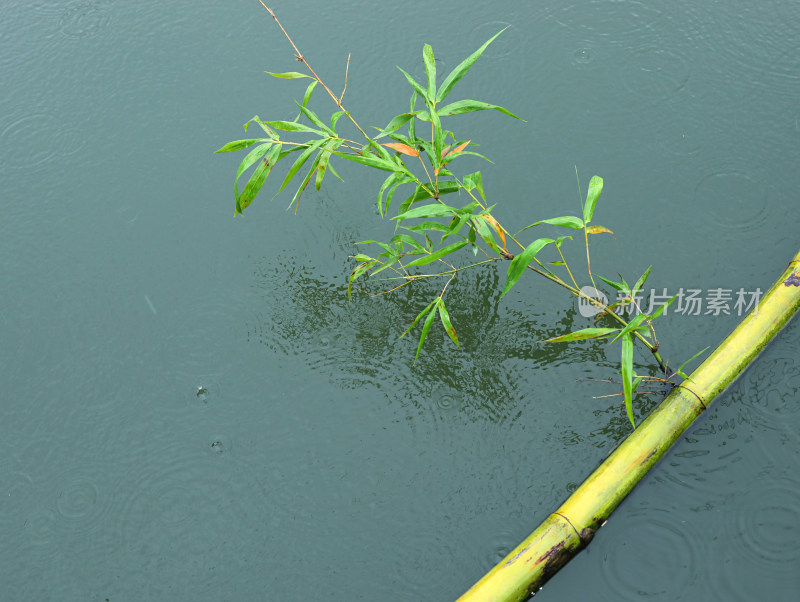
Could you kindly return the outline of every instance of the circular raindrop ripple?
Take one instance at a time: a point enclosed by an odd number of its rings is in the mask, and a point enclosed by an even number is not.
[[[743,390],[740,397],[744,407],[749,408],[751,421],[770,430],[781,430],[796,424],[800,406],[797,401],[800,390],[800,370],[798,370],[798,358],[788,354],[775,357],[764,358],[747,373],[747,378],[743,380]]]
[[[261,489],[253,477],[252,467],[234,467],[231,462],[219,462],[230,454],[230,441],[225,437],[211,437],[204,446],[210,449],[215,442],[228,447],[228,452],[204,453],[200,450],[163,449],[157,458],[150,452],[141,452],[133,457],[152,457],[132,467],[117,486],[109,513],[114,516],[114,530],[117,548],[131,551],[123,562],[149,574],[149,590],[143,593],[159,599],[170,587],[188,595],[206,596],[210,590],[235,580],[252,559],[264,554],[269,539],[256,526],[264,522]],[[114,559],[106,559],[108,541],[100,536],[92,546],[98,558],[87,558],[86,563],[94,562],[102,568]]]
[[[710,227],[715,230],[714,237],[734,238],[745,234],[751,235],[760,234],[771,221],[771,208],[767,201],[767,193],[763,184],[755,177],[743,171],[730,170],[711,174],[703,178],[695,188],[695,205],[697,212],[691,221],[695,228],[708,236]]]
[[[795,475],[762,477],[748,484],[746,490],[740,491],[736,498],[735,510],[727,514],[725,526],[727,534],[737,552],[760,566],[763,571],[776,575],[796,572],[800,562],[800,548],[796,545],[800,537],[800,507],[797,502],[800,497],[800,482]]]
[[[661,11],[643,2],[626,0],[611,2],[604,0],[592,0],[588,4],[584,3],[564,6],[552,14],[555,20],[564,26],[581,29],[587,38],[609,39],[616,43],[630,47],[652,35],[654,25],[662,16]]]
[[[662,599],[681,599],[699,578],[697,559],[700,554],[699,541],[682,522],[676,522],[674,512],[651,508],[639,508],[626,513],[623,524],[609,533],[604,532],[602,567],[601,572],[616,600],[640,600],[644,597],[656,596]]]
[[[0,121],[0,172],[38,168],[56,159],[79,152],[85,144],[85,139],[78,130],[65,125],[63,121],[50,112],[28,112],[9,116]]]
[[[76,39],[94,36],[109,23],[110,17],[105,6],[108,2],[93,0],[81,0],[68,4],[61,14],[58,24],[59,31],[67,37]]]
[[[97,486],[89,476],[76,476],[63,485],[58,492],[57,507],[59,514],[70,523],[70,530],[78,530],[82,531],[90,529],[98,520],[102,516],[105,505],[100,502],[100,494]]]
[[[639,48],[628,57],[621,71],[624,86],[633,93],[646,97],[661,99],[668,98],[683,90],[689,79],[690,70],[688,61],[683,57],[672,51],[661,48],[651,48]]]

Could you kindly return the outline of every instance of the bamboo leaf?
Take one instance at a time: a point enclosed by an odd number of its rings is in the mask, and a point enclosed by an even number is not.
[[[416,351],[414,363],[416,363],[418,357],[425,339],[427,335],[430,330],[433,320],[436,314],[435,310],[429,313],[423,325],[422,331],[420,337],[418,346]],[[437,298],[433,303],[437,305],[441,302],[441,298]]]
[[[323,138],[312,142],[309,147],[305,149],[290,168],[283,182],[275,196],[277,196],[293,178],[305,163],[314,151],[324,144],[327,140]]]
[[[239,196],[238,181],[243,172],[257,161],[261,159],[270,149],[272,145],[270,144],[262,144],[249,152],[245,157],[240,164],[237,171],[234,184],[236,204],[239,205]]]
[[[481,171],[477,171],[464,177],[464,187],[468,190],[477,189],[481,196],[484,201],[486,200],[483,187]]]
[[[331,130],[336,131],[336,125],[338,121],[338,120],[346,113],[342,110],[336,112],[331,116],[330,125]]]
[[[392,218],[394,220],[401,220],[417,218],[425,218],[434,217],[451,216],[457,213],[456,208],[437,203],[422,206],[412,209]]]
[[[636,293],[640,291],[650,273],[652,269],[652,264],[645,272],[637,281],[632,290],[632,295],[636,296]]]
[[[684,366],[693,360],[706,351],[709,347],[706,347],[695,354],[687,360],[682,364],[680,366],[676,372],[680,374],[684,367]],[[685,377],[683,378],[689,378],[684,375],[681,375]]]
[[[504,28],[487,41],[477,50],[455,67],[445,79],[439,89],[434,102],[438,103],[444,100],[456,84],[460,81],[489,45],[492,42],[506,29]]]
[[[579,218],[572,216],[563,216],[554,218],[538,221],[523,228],[520,232],[540,224],[547,224],[570,228],[573,229],[582,229],[584,226],[584,222]]]
[[[596,175],[591,178],[588,189],[587,198],[584,205],[583,218],[587,224],[591,221],[595,208],[603,187],[603,179]]]
[[[308,132],[324,136],[325,134],[321,131],[299,123],[291,121],[286,121],[279,120],[275,121],[265,122],[276,129],[285,131]]]
[[[433,101],[428,96],[426,90],[423,89],[420,84],[416,82],[411,75],[410,75],[401,68],[397,67],[404,75],[409,83],[417,94],[429,102]]]
[[[276,78],[287,79],[310,78],[312,77],[303,73],[295,72],[274,73],[266,71],[264,72]]]
[[[447,105],[438,110],[439,116],[449,116],[484,110],[493,109],[522,121],[520,117],[512,113],[503,107],[480,101],[472,100],[462,100]]]
[[[667,308],[672,304],[677,297],[677,295],[672,296],[667,302],[659,306],[653,314],[651,320],[654,320],[662,315]]]
[[[413,157],[418,157],[419,155],[418,151],[414,148],[406,144],[400,143],[384,143],[383,145],[403,154]]]
[[[444,134],[439,116],[436,111],[431,111],[431,119],[433,124],[434,152],[436,159],[434,164],[437,169],[441,163],[442,149],[444,145]]]
[[[385,190],[393,184],[399,179],[403,177],[401,173],[396,172],[389,175],[383,183],[379,191],[378,200],[378,208],[382,218],[384,214],[383,203],[383,197]]]
[[[621,364],[621,372],[623,384],[623,388],[626,411],[633,428],[635,428],[635,424],[632,407],[633,377],[633,342],[630,334],[625,334],[622,339]]]
[[[503,250],[506,248],[506,243],[505,234],[500,224],[496,220],[493,216],[486,214],[481,214],[480,217],[487,221],[495,230],[501,238]]]
[[[309,120],[321,130],[330,135],[335,135],[334,131],[327,126],[312,110],[305,106],[300,104],[295,101],[300,109],[302,114],[306,116]]]
[[[242,192],[241,196],[237,199],[236,208],[236,213],[239,214],[250,205],[257,195],[275,164],[280,151],[280,145],[276,144],[271,147],[256,169]]]
[[[524,251],[518,255],[512,260],[507,273],[507,279],[500,298],[502,298],[513,286],[519,279],[539,251],[547,245],[554,242],[551,238],[542,238],[534,241],[526,247]]]
[[[466,240],[462,240],[442,248],[428,255],[426,255],[406,264],[406,268],[411,267],[429,264],[464,247],[469,242]]]
[[[618,331],[618,329],[608,328],[587,328],[557,337],[545,340],[546,343],[565,342],[590,339],[604,337]]]
[[[459,343],[457,334],[451,322],[451,320],[445,306],[443,298],[438,305],[441,321],[445,330],[450,338],[455,344],[458,348]]]
[[[631,331],[634,331],[648,316],[645,314],[639,314],[633,318],[609,343],[612,343],[624,336],[630,336]]]
[[[260,142],[268,142],[268,139],[249,139],[245,140],[240,140],[232,141],[226,144],[214,153],[233,152],[238,151],[253,145]]]
[[[424,315],[428,313],[428,312],[438,300],[438,296],[437,298],[425,307],[414,319],[407,329],[403,332],[399,338],[402,339],[419,321]]]
[[[472,217],[472,222],[478,234],[481,238],[490,248],[492,250],[499,254],[500,254],[500,250],[495,241],[490,227],[487,221],[480,215]]]
[[[346,154],[338,151],[334,151],[336,155],[346,159],[352,161],[371,167],[386,171],[393,172],[400,171],[400,167],[394,163],[381,158],[369,155],[360,155]]]
[[[412,119],[418,111],[413,111],[413,108],[411,112],[401,114],[395,117],[381,130],[378,133],[374,138],[374,140],[378,140],[380,138],[395,132],[397,130]]]
[[[428,99],[434,99],[436,95],[436,64],[432,48],[429,44],[425,44],[423,50],[423,56],[428,84]]]
[[[614,232],[604,226],[594,225],[592,226],[588,226],[586,230],[588,234],[592,234],[607,233],[614,234]]]
[[[626,294],[630,292],[627,286],[626,286],[621,283],[613,281],[597,274],[598,277],[605,282],[617,290],[626,293]]]
[[[351,297],[351,293],[352,285],[353,281],[365,273],[374,266],[378,260],[370,259],[357,265],[351,272],[348,282],[348,302]],[[365,256],[359,255],[355,257],[363,257]]]
[[[289,207],[290,207],[296,202],[298,202],[302,194],[309,182],[311,178],[315,173],[317,169],[322,154],[320,151],[315,157],[310,167],[309,171],[303,180],[295,194],[290,202]]]

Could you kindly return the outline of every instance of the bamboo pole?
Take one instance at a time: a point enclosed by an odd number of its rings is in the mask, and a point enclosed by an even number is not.
[[[746,368],[800,308],[800,251],[761,301],[701,365],[666,397],[663,401],[610,455],[554,513],[547,517],[539,527],[461,597],[457,602],[517,602],[534,593],[590,541],[612,512],[689,426]]]

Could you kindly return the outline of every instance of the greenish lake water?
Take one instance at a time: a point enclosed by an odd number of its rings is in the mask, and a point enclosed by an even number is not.
[[[619,353],[594,343],[549,348],[537,342],[587,325],[567,296],[541,279],[525,278],[500,302],[504,272],[488,269],[459,277],[448,290],[448,308],[463,344],[457,350],[438,328],[413,366],[414,338],[398,338],[415,314],[437,294],[436,285],[346,303],[346,283],[356,242],[392,231],[374,208],[382,176],[337,163],[344,180],[304,194],[298,215],[284,211],[290,196],[268,202],[277,182],[235,221],[232,182],[240,156],[212,154],[251,118],[293,119],[304,84],[270,79],[263,72],[299,69],[288,42],[257,2],[71,0],[10,0],[0,5],[0,426],[0,587],[4,601],[453,600],[528,535],[629,432],[623,407],[612,386],[577,379],[614,377]],[[277,3],[273,7],[317,72],[341,90],[347,54],[352,52],[346,102],[361,123],[381,126],[407,108],[409,89],[396,64],[421,77],[421,45],[431,43],[444,72],[499,30],[510,25],[452,94],[502,105],[527,120],[524,124],[493,111],[468,115],[452,124],[496,164],[464,161],[464,170],[479,169],[500,221],[517,225],[576,211],[575,166],[585,186],[593,173],[606,179],[595,219],[616,233],[593,243],[593,269],[632,280],[653,264],[648,286],[675,294],[681,289],[765,291],[798,250],[797,172],[800,140],[800,4],[778,0],[710,2],[589,1],[380,3],[354,1]],[[542,600],[795,600],[800,583],[800,358],[797,320],[691,430],[619,509],[589,547],[541,590]],[[674,367],[703,347],[717,345],[740,320],[732,306],[729,315],[669,315],[659,329],[662,353]],[[331,106],[317,91],[311,105],[328,116]],[[635,366],[644,372],[649,358],[639,350]]]

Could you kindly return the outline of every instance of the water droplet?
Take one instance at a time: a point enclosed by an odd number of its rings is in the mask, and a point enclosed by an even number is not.
[[[575,51],[573,55],[575,63],[580,64],[588,64],[593,60],[593,56],[591,50],[587,48],[580,48]]]

